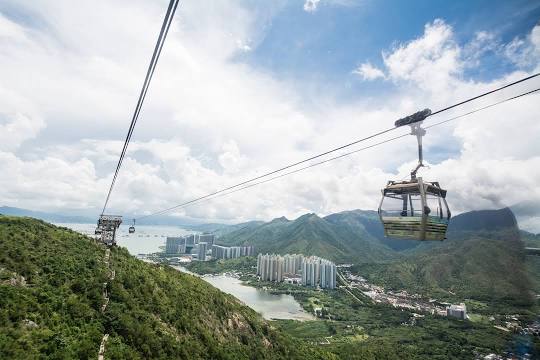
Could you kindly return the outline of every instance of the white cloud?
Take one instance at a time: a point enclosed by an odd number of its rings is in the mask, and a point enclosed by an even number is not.
[[[237,40],[237,45],[238,49],[239,49],[244,52],[248,52],[252,50],[251,45],[250,47],[249,42],[245,42],[241,40]]]
[[[242,169],[247,162],[247,157],[241,154],[237,144],[233,139],[229,141],[224,143],[222,147],[222,152],[218,158],[220,164],[226,172],[237,172]]]
[[[0,115],[0,151],[13,151],[20,147],[24,141],[34,138],[45,126],[44,120],[38,115],[37,115],[32,103],[25,98],[17,95],[15,93],[0,86]]]
[[[524,38],[516,37],[509,43],[504,46],[504,52],[506,56],[510,61],[523,68],[538,66],[538,59],[540,56],[540,25],[536,25],[532,30],[530,34]]]
[[[486,31],[478,31],[472,40],[464,46],[463,51],[463,57],[465,62],[465,66],[473,68],[479,66],[481,62],[481,58],[487,53],[491,52],[495,53],[499,53],[501,50],[501,46],[500,42],[494,33]]]
[[[356,74],[360,76],[365,80],[375,80],[379,78],[385,78],[385,76],[384,72],[380,69],[374,66],[371,63],[368,62],[361,64],[357,69],[353,70],[353,74]]]
[[[307,12],[315,12],[317,9],[320,0],[306,0],[303,6],[304,10]]]
[[[26,140],[30,139],[36,136],[39,131],[44,127],[44,123],[39,119],[33,119],[19,113],[15,113],[17,114],[0,116],[7,118],[7,122],[4,125],[0,124],[0,150],[15,150]]]
[[[442,20],[438,19],[432,23],[426,24],[423,36],[407,43],[397,46],[389,52],[383,54],[384,62],[388,70],[388,77],[395,81],[400,81],[405,80],[414,82],[423,89],[436,89],[440,92],[445,87],[451,84],[456,76],[460,74],[463,68],[460,56],[462,50],[454,40],[453,29]]]
[[[459,77],[469,58],[464,47],[456,43],[451,26],[439,20],[426,25],[424,34],[383,54],[384,68],[379,69],[366,62],[358,70],[358,75],[373,79],[388,77],[396,88],[393,95],[345,103],[332,95],[330,83],[315,105],[306,106],[295,85],[236,60],[245,45],[254,50],[266,31],[256,13],[236,3],[183,2],[165,47],[111,201],[111,210],[123,213],[156,211],[189,200],[388,127],[396,118],[429,105],[434,109],[527,75],[518,71],[487,82],[473,82]],[[33,28],[0,15],[0,143],[0,204],[45,210],[84,209],[98,211],[106,194],[164,10],[154,1],[96,1],[89,5],[58,0],[15,4],[41,20],[42,26]],[[425,139],[426,159],[434,163],[422,173],[448,187],[450,204],[455,211],[507,205],[533,197],[540,198],[538,187],[531,179],[538,178],[538,140],[537,96],[525,98],[429,131]],[[414,165],[416,141],[411,137],[229,196],[177,211],[190,217],[237,220],[264,219],[280,216],[294,217],[311,210],[324,214],[354,208],[374,209],[378,205],[380,189],[389,179],[405,177]],[[437,163],[433,160],[437,152],[453,149],[451,159]],[[536,29],[527,38],[535,45]],[[459,110],[463,112],[486,102],[480,102]]]

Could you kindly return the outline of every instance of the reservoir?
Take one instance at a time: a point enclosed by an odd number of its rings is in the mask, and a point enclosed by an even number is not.
[[[316,319],[309,313],[305,312],[297,301],[291,295],[279,294],[271,294],[264,290],[244,285],[239,279],[229,275],[207,275],[200,277],[222,291],[234,296],[260,314],[266,319],[291,319],[303,321]],[[146,254],[161,251],[160,247],[164,245],[167,236],[182,236],[193,232],[174,226],[138,226],[135,234],[128,234],[128,226],[121,226],[117,234],[117,244],[124,247],[133,255]],[[95,224],[88,224],[63,223],[55,225],[67,227],[89,236],[94,236]],[[186,269],[179,266],[172,266],[177,270],[190,273]]]
[[[280,295],[272,294],[264,290],[245,285],[237,278],[227,275],[208,275],[201,277],[206,281],[222,291],[231,294],[262,315],[266,319],[290,319],[303,321],[316,319],[311,314],[304,311],[300,305],[291,295],[279,294]]]

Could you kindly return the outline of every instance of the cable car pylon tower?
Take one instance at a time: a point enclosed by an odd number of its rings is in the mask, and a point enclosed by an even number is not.
[[[118,215],[109,215],[101,214],[96,227],[95,234],[99,236],[102,243],[108,246],[112,246],[116,245],[116,232],[120,226],[122,222],[122,216]]]

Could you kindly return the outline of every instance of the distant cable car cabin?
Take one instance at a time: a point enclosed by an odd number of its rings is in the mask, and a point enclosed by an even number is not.
[[[128,231],[129,231],[130,234],[135,233],[135,219],[133,219],[133,225],[129,227]]]
[[[431,240],[437,240],[441,241],[445,239],[449,220],[451,215],[446,199],[446,190],[442,189],[438,182],[426,182],[420,177],[416,177],[417,171],[423,166],[422,139],[426,132],[421,126],[421,122],[432,113],[428,108],[395,122],[396,127],[407,125],[411,126],[411,135],[417,136],[419,160],[417,167],[411,173],[411,179],[407,181],[389,181],[387,185],[382,191],[382,197],[378,211],[382,223],[384,227],[385,236],[400,239],[411,239],[424,241]]]

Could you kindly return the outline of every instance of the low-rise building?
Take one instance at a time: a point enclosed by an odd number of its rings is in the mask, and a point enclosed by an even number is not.
[[[462,303],[458,305],[457,304],[453,304],[446,308],[448,317],[453,317],[464,320],[467,319],[466,306],[464,303]]]

